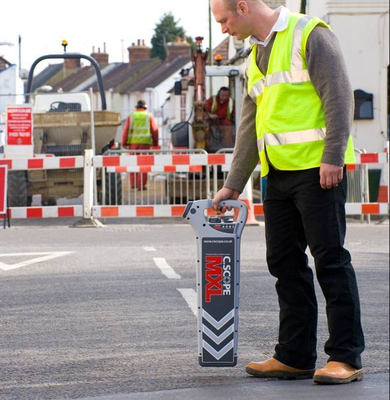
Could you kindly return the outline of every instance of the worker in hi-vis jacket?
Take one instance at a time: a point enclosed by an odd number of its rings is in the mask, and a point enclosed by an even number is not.
[[[147,106],[145,100],[139,100],[136,106],[136,110],[129,115],[125,124],[122,135],[122,148],[133,150],[148,150],[153,146],[158,146],[158,128],[156,122],[151,113],[147,112]],[[131,187],[141,190],[145,189],[147,181],[147,173],[130,173],[130,181]]]

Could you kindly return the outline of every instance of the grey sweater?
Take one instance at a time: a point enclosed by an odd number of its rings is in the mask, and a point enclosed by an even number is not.
[[[340,166],[344,166],[344,157],[352,125],[354,109],[354,98],[345,63],[338,40],[334,33],[326,28],[318,26],[313,30],[307,42],[306,57],[308,69],[312,82],[322,102],[324,110],[327,130],[324,153],[322,159],[323,163]],[[245,90],[239,127],[237,133],[233,162],[225,186],[242,192],[251,174],[259,161],[255,123],[256,105],[246,91],[247,86],[245,82]],[[262,73],[266,75],[270,56],[275,36],[266,47],[257,46],[257,63]]]

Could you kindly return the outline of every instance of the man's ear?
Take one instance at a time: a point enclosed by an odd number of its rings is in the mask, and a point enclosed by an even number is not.
[[[249,7],[247,2],[243,0],[237,3],[237,7],[236,9],[238,14],[242,16],[244,16],[248,15],[249,11]]]

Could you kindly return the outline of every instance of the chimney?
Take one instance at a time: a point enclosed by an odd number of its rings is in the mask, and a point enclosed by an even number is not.
[[[129,54],[129,61],[131,65],[133,65],[139,61],[148,60],[150,59],[151,48],[147,47],[145,44],[145,40],[141,40],[139,38],[136,45],[133,43],[131,47],[128,48]]]
[[[81,60],[79,59],[65,59],[64,61],[64,65],[66,69],[76,69],[81,68]]]
[[[168,53],[169,53],[167,58],[166,61],[170,62],[177,58],[182,57],[191,57],[191,45],[187,42],[187,38],[185,37],[179,38],[181,37],[176,37],[175,41],[174,43],[168,44]]]
[[[98,62],[100,66],[104,66],[108,65],[109,61],[109,55],[110,54],[106,53],[106,43],[104,43],[103,52],[100,51],[100,48],[98,48],[98,52],[96,54],[95,49],[95,47],[94,46],[92,51],[91,57],[93,58]]]

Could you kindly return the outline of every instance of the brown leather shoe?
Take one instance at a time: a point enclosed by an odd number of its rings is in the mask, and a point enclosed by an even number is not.
[[[350,383],[354,381],[361,381],[363,378],[363,370],[356,369],[350,365],[345,363],[331,361],[323,368],[316,371],[313,379],[315,383],[322,384],[343,384]]]
[[[247,365],[246,370],[247,373],[256,377],[265,378],[274,378],[290,380],[307,379],[312,379],[314,374],[315,370],[305,370],[293,368],[286,365],[273,358],[262,362],[252,362]]]

